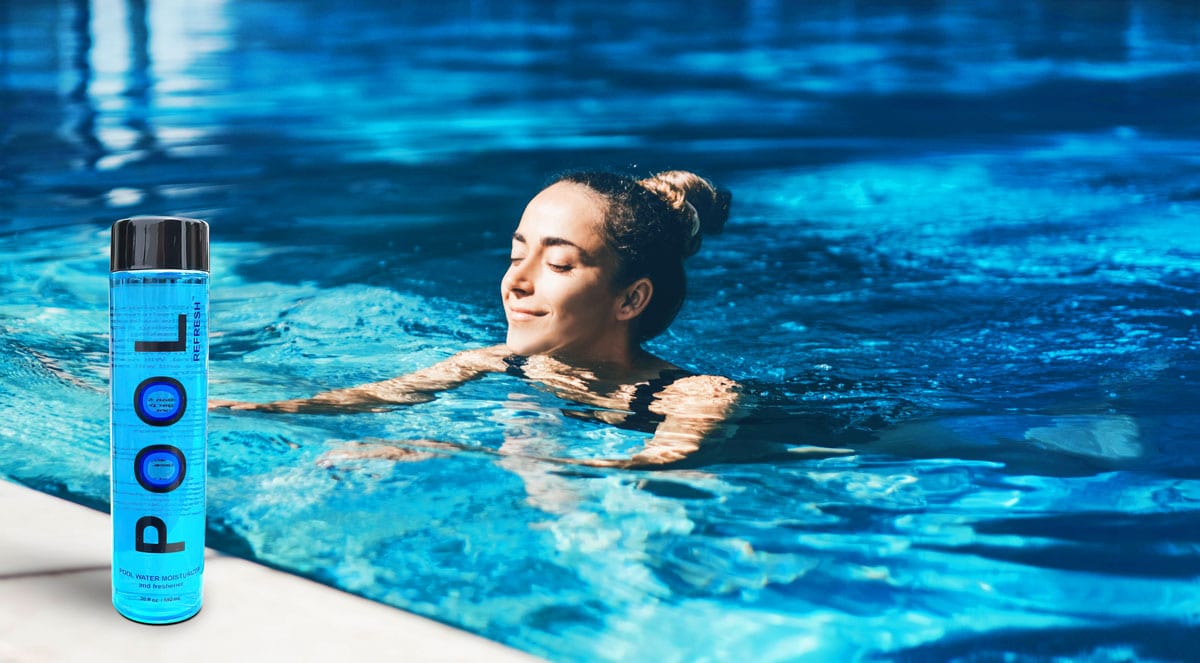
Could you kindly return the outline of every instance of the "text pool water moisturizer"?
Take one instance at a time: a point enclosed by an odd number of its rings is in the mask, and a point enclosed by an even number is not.
[[[166,624],[187,620],[200,610],[204,564],[207,414],[209,231],[206,223],[196,219],[146,216],[119,220],[112,226],[110,268],[111,509],[113,532],[112,581],[114,606],[123,616],[141,623]]]

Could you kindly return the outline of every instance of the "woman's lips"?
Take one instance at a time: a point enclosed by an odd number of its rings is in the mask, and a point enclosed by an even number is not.
[[[512,321],[522,321],[531,320],[546,314],[545,312],[519,308],[508,308],[508,318]]]

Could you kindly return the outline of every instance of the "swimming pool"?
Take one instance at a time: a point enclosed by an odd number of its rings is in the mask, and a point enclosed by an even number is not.
[[[210,220],[213,236],[212,396],[265,401],[392,376],[504,336],[497,286],[519,210],[552,172],[573,167],[694,168],[735,192],[732,221],[689,262],[690,301],[654,350],[689,369],[732,376],[768,405],[758,417],[777,442],[812,443],[795,421],[826,415],[845,430],[906,431],[904,441],[843,458],[720,464],[669,472],[587,471],[468,450],[409,461],[318,463],[325,453],[356,440],[441,438],[488,450],[519,437],[536,452],[592,458],[630,452],[640,435],[562,416],[563,402],[510,376],[487,377],[426,404],[382,413],[328,416],[215,413],[210,417],[210,542],[218,548],[469,629],[554,660],[991,660],[999,657],[1176,660],[1187,658],[1200,617],[1199,275],[1200,15],[1185,2],[983,2],[961,7],[902,1],[799,6],[787,2],[715,3],[451,3],[441,10],[371,2],[193,1],[183,11],[167,3],[62,1],[0,6],[0,475],[102,509],[108,501],[106,235],[112,220],[140,213],[182,213]]]

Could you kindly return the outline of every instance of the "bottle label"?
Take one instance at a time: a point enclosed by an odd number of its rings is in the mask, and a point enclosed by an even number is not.
[[[150,621],[199,609],[204,556],[207,413],[208,275],[192,272],[117,272],[111,276],[110,306],[112,514],[114,603],[129,618]]]

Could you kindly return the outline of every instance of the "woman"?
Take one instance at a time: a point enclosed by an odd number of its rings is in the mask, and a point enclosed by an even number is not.
[[[700,453],[731,434],[740,398],[738,385],[726,377],[692,374],[644,350],[643,343],[666,330],[680,309],[687,289],[683,261],[697,251],[704,235],[720,233],[727,219],[731,195],[687,171],[667,171],[642,180],[606,172],[580,172],[561,176],[530,201],[513,235],[510,265],[501,282],[501,296],[509,327],[504,345],[465,351],[423,370],[384,381],[322,393],[311,398],[256,404],[213,401],[213,407],[280,412],[318,412],[380,409],[391,405],[418,403],[488,373],[510,373],[538,383],[562,398],[598,409],[566,413],[654,433],[643,449],[627,459],[563,460],[592,466],[653,467],[698,460]],[[354,448],[352,455],[399,458],[412,454],[389,444]],[[418,442],[416,446],[445,447],[448,443]]]

